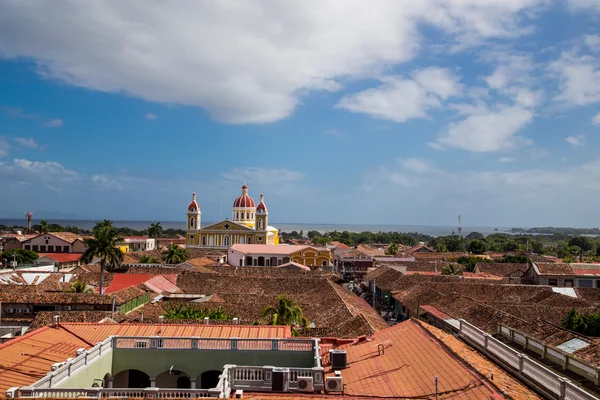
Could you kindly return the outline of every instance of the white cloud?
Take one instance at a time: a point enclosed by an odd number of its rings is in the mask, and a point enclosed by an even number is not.
[[[600,0],[568,0],[569,6],[575,11],[595,11],[600,12]]]
[[[71,0],[60,2],[37,2],[25,5],[18,1],[4,2],[0,23],[0,52],[7,58],[30,57],[38,62],[37,71],[45,77],[60,80],[72,85],[109,92],[122,92],[149,101],[203,107],[217,120],[235,123],[257,123],[272,122],[286,117],[294,111],[303,95],[311,92],[339,90],[342,79],[377,75],[382,69],[412,60],[422,44],[419,28],[424,24],[446,32],[449,43],[470,46],[489,39],[513,37],[528,32],[527,21],[534,13],[526,13],[545,0],[423,0],[410,2],[380,1],[368,4],[361,0],[331,1],[309,1],[297,3],[265,2],[218,2],[178,1],[176,5],[156,0],[132,2],[108,1],[99,3]]]
[[[565,141],[570,144],[575,148],[582,147],[585,143],[585,135],[578,135],[576,136],[570,136],[565,138]]]
[[[322,132],[325,134],[340,139],[343,137],[344,137],[344,133],[341,131],[337,129],[327,129]]]
[[[474,166],[466,170],[452,171],[435,167],[432,163],[427,170],[419,174],[409,169],[399,160],[389,165],[382,165],[365,173],[362,198],[375,209],[392,209],[399,204],[411,211],[410,215],[420,216],[403,223],[441,225],[443,220],[453,224],[457,214],[462,213],[463,221],[475,221],[482,226],[499,224],[504,227],[517,226],[545,226],[549,224],[556,226],[594,226],[600,223],[600,219],[589,220],[589,212],[600,199],[600,187],[596,184],[600,179],[600,159],[590,163],[570,166],[558,165],[552,169],[528,169],[513,171],[482,170]],[[555,211],[570,206],[575,211],[566,216]],[[577,187],[580,192],[576,199],[564,187]]]
[[[510,163],[515,161],[515,158],[513,157],[502,157],[498,159],[499,162],[504,163]]]
[[[600,111],[599,113],[595,115],[592,119],[592,123],[595,124],[600,124]]]
[[[25,147],[32,149],[36,149],[40,147],[38,142],[33,138],[27,138],[17,137],[13,139],[22,146]]]
[[[593,51],[600,51],[600,35],[593,34],[595,35],[585,35],[584,37],[584,41],[587,46]],[[600,0],[599,3],[600,5]]]
[[[533,119],[533,111],[519,106],[511,106],[494,110],[484,109],[475,111],[459,122],[450,123],[440,135],[435,143],[439,147],[452,147],[474,152],[493,152],[512,148],[522,145],[531,144],[528,140],[515,135]]]
[[[149,120],[157,120],[158,118],[158,116],[152,113],[147,113],[146,115],[145,113],[145,118]]]
[[[120,190],[123,188],[120,183],[106,175],[99,174],[101,175],[95,174],[97,175],[92,175],[90,179],[96,188],[107,189],[116,189]]]
[[[54,118],[47,121],[45,125],[48,127],[59,127],[63,126],[63,120],[58,118]]]
[[[559,86],[560,92],[553,100],[564,103],[568,105],[582,106],[595,103],[600,101],[600,61],[593,57],[588,55],[581,55],[572,50],[563,52],[560,58],[549,65],[549,69],[559,80]]]
[[[4,156],[8,155],[9,149],[10,149],[10,145],[6,139],[2,137],[0,137],[0,157],[4,157]]]
[[[13,181],[35,183],[48,183],[52,184],[61,183],[72,183],[80,180],[82,176],[80,173],[66,168],[59,163],[50,161],[46,162],[31,161],[24,159],[15,159],[11,162],[0,163],[0,176],[7,180]]]
[[[390,120],[396,122],[404,122],[412,118],[425,118],[430,109],[442,107],[442,101],[461,93],[461,86],[457,77],[447,69],[435,67],[431,67],[415,71],[409,79],[397,76],[381,78],[383,85],[343,97],[336,106],[354,112],[365,113],[375,118]]]

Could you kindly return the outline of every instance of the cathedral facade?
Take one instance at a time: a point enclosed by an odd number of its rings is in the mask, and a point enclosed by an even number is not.
[[[241,195],[234,201],[232,211],[232,218],[202,228],[201,221],[201,209],[194,193],[187,209],[186,247],[192,247],[212,249],[228,248],[235,244],[251,244],[278,245],[280,241],[278,229],[268,225],[268,209],[264,201],[264,197],[261,193],[259,205],[255,205],[254,200],[249,195],[247,186],[243,184]]]

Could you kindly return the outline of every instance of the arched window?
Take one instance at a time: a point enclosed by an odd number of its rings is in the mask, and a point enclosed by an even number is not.
[[[239,212],[236,212],[236,220],[239,220],[240,216]]]
[[[250,213],[247,212],[246,215],[246,219],[249,220],[250,218]]]
[[[252,244],[253,242],[252,237],[249,237],[248,240],[248,244]]]
[[[229,235],[225,235],[223,241],[223,246],[228,247],[230,246],[230,239]]]
[[[194,217],[190,218],[190,228],[194,228],[194,218],[192,218]]]
[[[261,219],[259,219],[258,223],[259,229],[263,229],[263,220]]]
[[[192,240],[193,242],[194,236],[195,235],[190,235],[190,240]]]
[[[190,208],[190,212],[195,212],[195,208]]]
[[[202,245],[205,246],[206,246],[206,236],[203,236],[202,239]]]

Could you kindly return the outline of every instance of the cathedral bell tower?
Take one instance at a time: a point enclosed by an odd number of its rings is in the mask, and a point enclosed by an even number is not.
[[[196,199],[196,193],[193,193],[192,197],[192,201],[189,203],[187,213],[186,240],[186,244],[192,246],[198,246],[200,237],[199,236],[201,224],[201,212],[200,207]]]
[[[257,232],[266,232],[268,229],[268,210],[264,202],[264,196],[262,193],[260,196],[260,202],[256,208],[255,219],[255,228]]]

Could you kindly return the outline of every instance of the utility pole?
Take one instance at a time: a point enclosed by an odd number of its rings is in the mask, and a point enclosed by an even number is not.
[[[13,252],[13,259],[12,264],[13,270],[16,270],[17,265],[16,256],[16,252]]]
[[[435,389],[435,399],[438,400],[438,377],[436,376],[434,377]]]

